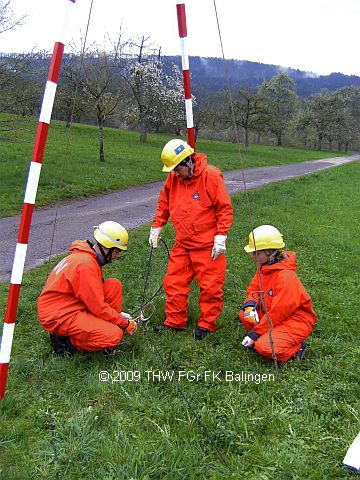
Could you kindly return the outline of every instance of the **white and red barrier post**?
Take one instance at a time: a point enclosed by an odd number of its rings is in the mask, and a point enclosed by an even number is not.
[[[7,305],[3,327],[0,349],[0,400],[4,398],[6,387],[12,344],[24,267],[32,218],[40,175],[43,157],[52,111],[63,56],[66,34],[68,28],[70,11],[77,0],[63,0],[67,3],[63,21],[63,27],[59,34],[59,40],[55,43],[42,102],[35,142],[26,185],[24,200],[12,270]]]
[[[177,0],[177,6],[176,4],[179,36],[181,42],[182,64],[182,68],[184,91],[186,115],[188,139],[188,142],[191,147],[195,148],[195,135],[193,119],[193,113],[191,91],[189,60],[187,50],[187,36],[186,13],[184,0]]]

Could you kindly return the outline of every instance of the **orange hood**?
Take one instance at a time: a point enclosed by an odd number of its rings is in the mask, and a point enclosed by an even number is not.
[[[77,240],[73,242],[69,248],[70,253],[88,253],[96,257],[96,253],[90,246],[87,241],[83,240]]]
[[[270,265],[263,265],[261,268],[261,273],[264,274],[271,273],[276,270],[291,270],[295,271],[297,269],[296,258],[296,253],[292,251],[287,251],[283,253],[287,256],[284,259],[274,264]]]

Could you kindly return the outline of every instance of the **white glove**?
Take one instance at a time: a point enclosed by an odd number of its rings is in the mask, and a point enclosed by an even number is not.
[[[132,320],[132,316],[128,313],[124,312],[121,312],[121,314],[124,319],[129,321]]]
[[[227,237],[228,236],[222,235],[215,235],[214,240],[214,244],[211,255],[213,260],[215,260],[219,255],[224,254],[226,250],[226,246],[225,244]]]
[[[253,348],[255,341],[250,338],[249,336],[245,336],[241,343],[242,343],[243,347],[246,348]]]
[[[155,228],[151,227],[150,231],[149,242],[150,246],[154,247],[152,248],[157,248],[158,244],[159,237],[162,230],[162,227],[157,227]]]
[[[248,307],[246,307],[244,313],[244,319],[245,319],[249,322],[255,324],[259,323],[259,317],[257,311],[257,310],[250,306]]]

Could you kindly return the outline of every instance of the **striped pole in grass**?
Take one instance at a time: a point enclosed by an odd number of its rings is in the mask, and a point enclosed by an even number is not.
[[[40,175],[42,163],[57,85],[63,56],[66,34],[68,28],[70,11],[77,0],[63,0],[66,2],[63,22],[58,41],[55,42],[42,102],[38,125],[25,191],[24,200],[11,276],[7,305],[3,327],[0,349],[0,400],[4,398],[6,387],[14,330],[26,255],[31,223]]]
[[[177,4],[176,6],[177,12],[178,28],[181,45],[182,61],[182,68],[184,91],[186,115],[188,139],[189,145],[195,149],[195,136],[193,120],[193,114],[190,79],[189,60],[187,50],[187,37],[186,14],[184,0],[177,0]]]

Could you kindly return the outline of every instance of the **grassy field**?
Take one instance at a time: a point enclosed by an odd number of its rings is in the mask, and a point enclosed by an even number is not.
[[[64,123],[55,121],[50,124],[47,145],[45,151],[36,203],[37,207],[55,203],[59,200],[66,200],[84,196],[90,196],[128,187],[165,179],[161,169],[160,155],[163,145],[173,136],[169,135],[150,135],[146,144],[139,143],[139,133],[113,129],[104,129],[105,154],[106,158],[105,163],[99,163],[98,142],[98,131],[96,127],[74,124],[69,133]],[[21,211],[27,174],[32,154],[37,124],[36,120],[0,114],[0,150],[1,154],[0,171],[1,184],[0,191],[0,218],[17,214]],[[251,146],[247,152],[242,152],[240,160],[238,145],[222,142],[198,141],[197,149],[206,153],[211,163],[225,170],[281,164],[344,155],[344,153],[311,151],[295,148],[275,148],[263,146]]]
[[[0,407],[0,478],[7,479],[175,480],[182,479],[321,480],[358,478],[357,474],[341,465],[349,445],[359,431],[359,294],[356,273],[359,263],[358,187],[353,179],[360,174],[358,162],[294,180],[282,182],[249,192],[249,203],[242,194],[234,197],[235,219],[228,241],[225,305],[217,333],[198,343],[191,338],[199,310],[196,285],[191,295],[188,330],[180,334],[169,332],[159,336],[152,333],[152,326],[163,321],[164,296],[155,299],[156,313],[148,325],[129,341],[130,347],[117,358],[105,359],[101,354],[77,355],[73,358],[55,358],[50,352],[48,337],[37,322],[35,304],[46,277],[55,261],[25,274],[19,308],[6,396]],[[243,250],[250,228],[263,223],[272,223],[282,231],[288,248],[297,251],[300,277],[311,295],[318,318],[304,364],[292,361],[280,366],[280,380],[275,380],[273,363],[242,349],[240,343],[245,333],[236,318],[247,285],[254,272],[254,265]],[[131,232],[131,247],[126,257],[104,269],[105,275],[119,277],[124,283],[124,311],[133,311],[141,300],[148,252],[147,239],[148,225]],[[154,254],[147,297],[160,285],[167,261],[166,252],[162,246]],[[188,399],[233,472],[233,476],[200,428],[184,400],[182,394]],[[7,284],[0,285],[0,308],[3,317],[7,298]],[[226,381],[225,371],[234,372],[254,381]],[[166,374],[167,365],[179,381],[158,380],[155,374]],[[171,247],[173,234],[170,225],[164,232],[165,239]],[[206,372],[221,372],[219,380],[205,377]],[[108,372],[104,382],[99,380],[100,371]],[[191,381],[193,371],[199,380]],[[158,154],[160,141],[155,149]]]

